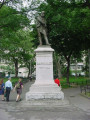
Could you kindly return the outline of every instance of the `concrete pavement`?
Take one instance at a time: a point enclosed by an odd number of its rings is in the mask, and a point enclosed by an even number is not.
[[[6,101],[1,101],[1,95],[0,98],[0,120],[90,120],[90,99],[84,97],[80,95],[80,90],[79,88],[75,88],[63,89],[63,91],[65,94],[65,99],[69,101],[69,104],[62,106],[50,106],[52,107],[46,106],[47,107],[38,105],[36,106],[32,106],[28,104],[28,106],[24,105],[25,102],[26,104],[25,97],[25,93],[30,90],[29,89],[30,85],[34,82],[29,82],[25,84],[24,87],[22,95],[22,101],[20,102],[15,102],[16,96],[16,92],[11,92],[10,98],[10,102],[7,103]],[[23,106],[22,104],[23,102]]]

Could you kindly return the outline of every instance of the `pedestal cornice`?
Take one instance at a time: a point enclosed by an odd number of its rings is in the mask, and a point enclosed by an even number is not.
[[[40,47],[39,45],[37,49],[35,49],[35,52],[53,52],[55,50],[50,47],[52,46],[46,45],[41,45]]]

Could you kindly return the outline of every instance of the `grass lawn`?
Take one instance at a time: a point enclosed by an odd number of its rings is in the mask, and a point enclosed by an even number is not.
[[[87,78],[85,77],[70,77],[69,82],[70,80],[70,85],[67,84],[66,78],[64,78],[60,79],[60,81],[62,88],[74,87],[75,84],[75,86],[78,85],[83,85],[81,84],[86,85]]]
[[[15,82],[16,84],[19,78],[11,78],[11,81],[14,87],[15,84]],[[4,78],[4,84],[8,79],[9,78]]]
[[[90,92],[86,92],[86,96],[84,92],[80,94],[82,95],[89,98],[90,100]]]
[[[12,76],[11,80],[13,87],[14,87],[17,82],[18,82],[19,78],[13,78]],[[26,83],[29,79],[27,78],[22,78],[22,83]],[[4,84],[8,79],[9,78],[4,78]],[[1,81],[1,77],[0,79]]]
[[[90,92],[87,92],[86,94],[90,99]]]
[[[77,86],[75,85],[83,85],[81,84],[86,85],[86,80],[89,80],[85,77],[70,77],[69,82],[70,80],[70,85],[67,84],[66,79],[64,76],[61,80],[60,78],[60,81],[62,88],[75,87]],[[19,78],[11,78],[11,81],[14,87],[15,84],[15,82],[16,84]],[[26,78],[22,80],[23,83],[27,82],[28,79]],[[4,78],[4,84],[8,79],[9,78]]]

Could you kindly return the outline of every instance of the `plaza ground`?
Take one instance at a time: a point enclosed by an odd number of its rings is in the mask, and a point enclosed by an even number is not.
[[[42,107],[44,106],[39,106],[39,105],[35,107],[29,106],[28,107],[24,105],[25,99],[25,93],[29,91],[29,88],[33,82],[29,82],[24,85],[22,96],[22,101],[20,102],[15,102],[16,96],[16,92],[13,92],[12,90],[10,97],[10,102],[7,103],[6,101],[1,101],[1,95],[0,98],[0,120],[90,120],[90,99],[84,97],[80,95],[80,88],[74,88],[62,89],[65,95],[65,99],[69,101],[69,103],[68,105],[60,106],[54,106],[50,107],[48,106]],[[23,106],[21,106],[22,104],[23,102]]]

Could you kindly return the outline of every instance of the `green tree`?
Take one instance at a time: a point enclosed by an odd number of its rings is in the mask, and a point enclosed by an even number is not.
[[[9,41],[8,42],[7,50],[9,51],[3,54],[3,58],[7,59],[8,60],[9,60],[14,63],[15,67],[15,75],[17,78],[18,74],[18,68],[19,64],[24,64],[25,66],[26,61],[28,64],[27,59],[29,61],[31,57],[32,53],[33,55],[32,50],[32,45],[31,40],[32,40],[30,36],[30,31],[26,30],[28,31],[23,30],[19,30],[15,35],[13,40],[11,41],[13,42]],[[27,63],[26,66],[27,68]]]
[[[3,59],[7,59],[14,62],[15,66],[16,76],[18,75],[18,62],[22,60],[22,51],[27,51],[27,47],[30,52],[29,46],[30,48],[31,46],[32,45],[27,43],[30,43],[31,38],[30,37],[30,32],[29,32],[24,29],[29,29],[24,27],[30,26],[29,24],[30,22],[25,14],[23,14],[17,13],[19,12],[14,9],[6,6],[3,6],[1,10],[0,11],[0,55]]]
[[[47,3],[42,3],[38,10],[39,11],[45,10],[44,11],[46,12],[46,16],[48,28],[48,32],[49,40],[52,46],[59,55],[59,53],[62,54],[64,56],[67,62],[67,83],[69,83],[69,75],[70,63],[70,59],[72,55],[75,57],[79,54],[80,54],[81,50],[86,49],[90,46],[87,45],[90,43],[89,37],[90,38],[89,28],[90,24],[90,11],[88,7],[83,7],[84,2],[78,2],[74,1],[74,3],[69,2],[60,0],[47,0]]]

